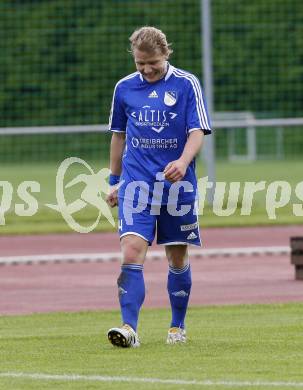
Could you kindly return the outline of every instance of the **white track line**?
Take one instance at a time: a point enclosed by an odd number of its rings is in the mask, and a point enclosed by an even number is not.
[[[101,262],[116,261],[121,259],[121,252],[110,252],[106,253],[89,253],[49,254],[18,256],[0,256],[0,264],[20,264],[43,263],[81,262]],[[190,249],[190,256],[195,258],[208,257],[215,257],[222,256],[226,257],[231,256],[242,256],[275,255],[288,255],[291,249],[287,246],[275,246],[269,247],[255,247],[233,248],[205,249]],[[146,258],[153,260],[158,260],[164,257],[165,255],[164,251],[149,251]]]
[[[141,383],[146,383],[174,385],[186,385],[211,386],[234,387],[241,387],[245,386],[252,387],[290,387],[303,388],[303,382],[265,381],[240,381],[204,380],[200,381],[196,380],[186,380],[151,378],[129,377],[118,376],[110,377],[112,376],[89,375],[78,375],[76,374],[68,375],[29,373],[5,372],[0,374],[0,378],[17,378],[22,379],[43,380],[66,381],[81,381],[104,382],[118,382]]]

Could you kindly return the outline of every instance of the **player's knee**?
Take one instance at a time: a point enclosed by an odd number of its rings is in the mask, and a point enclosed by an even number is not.
[[[131,237],[131,236],[127,238],[129,239],[123,241],[121,245],[123,258],[122,260],[123,264],[132,264],[136,263],[141,264],[145,261],[144,260],[147,248],[147,244],[146,242],[142,240],[138,240],[138,237]]]
[[[168,261],[170,266],[181,269],[185,267],[188,263],[188,257],[187,246],[183,245],[180,245],[176,246],[167,246],[166,249],[166,253]]]
[[[140,253],[140,251],[139,251],[134,248],[126,248],[126,249],[123,253],[123,264],[134,264],[138,263],[141,264],[141,259],[139,255]]]

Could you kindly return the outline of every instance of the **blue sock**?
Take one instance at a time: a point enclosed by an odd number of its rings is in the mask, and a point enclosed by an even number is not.
[[[143,275],[143,265],[133,264],[126,264],[121,267],[121,273],[117,281],[118,287],[120,305],[123,324],[128,324],[136,331],[138,322],[139,312],[144,300],[145,296],[145,287]]]
[[[172,316],[171,327],[185,328],[184,322],[186,314],[192,283],[191,276],[191,271],[189,263],[184,268],[180,269],[176,268],[170,266],[169,268],[167,288],[170,300],[172,312]]]

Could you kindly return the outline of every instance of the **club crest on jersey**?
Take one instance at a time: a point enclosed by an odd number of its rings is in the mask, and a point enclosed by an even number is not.
[[[164,99],[164,103],[168,106],[172,106],[176,104],[177,100],[177,92],[173,91],[166,91],[165,94]]]

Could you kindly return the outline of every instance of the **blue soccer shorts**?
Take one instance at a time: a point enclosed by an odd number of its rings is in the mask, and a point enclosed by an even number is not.
[[[127,235],[132,234],[142,237],[151,245],[155,236],[157,230],[157,244],[171,245],[186,244],[201,246],[198,218],[195,201],[190,204],[180,205],[175,210],[168,205],[157,206],[157,208],[152,208],[151,205],[142,206],[142,211],[138,208],[134,213],[133,202],[119,197],[119,230],[120,238]],[[183,215],[175,215],[177,214],[185,214]]]

